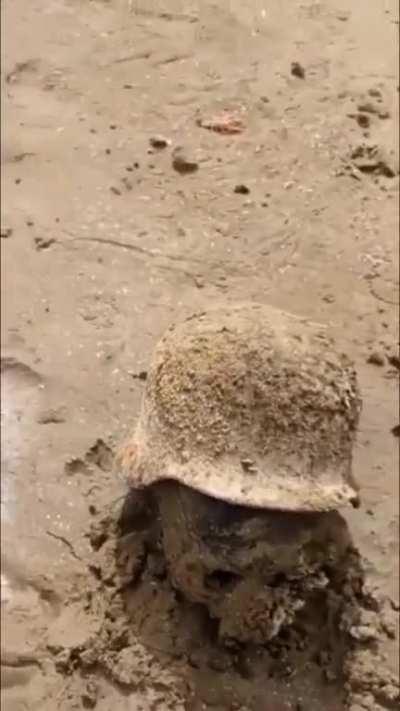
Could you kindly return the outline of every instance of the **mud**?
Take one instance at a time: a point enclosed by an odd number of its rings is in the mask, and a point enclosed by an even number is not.
[[[349,703],[353,711],[395,708],[398,703],[398,481],[398,263],[397,256],[399,164],[398,143],[398,8],[396,2],[338,4],[335,0],[267,4],[253,1],[207,3],[63,0],[6,0],[2,4],[2,137],[1,312],[2,368],[1,594],[2,706],[6,711],[68,711],[85,708],[125,711],[171,708],[252,709],[312,708],[320,696],[329,710]],[[331,658],[332,636],[325,619],[317,636],[315,620],[296,642],[285,629],[264,645],[225,646],[218,638],[215,620],[170,587],[160,550],[149,555],[136,530],[123,550],[117,523],[127,491],[125,482],[110,470],[116,448],[134,429],[153,346],[171,322],[223,300],[264,302],[325,325],[356,364],[364,404],[354,462],[354,475],[360,483],[361,508],[343,513],[357,554],[350,566],[363,591],[345,593],[342,579],[333,591],[340,607],[350,611]],[[172,166],[177,147],[195,170],[179,172]],[[310,658],[308,640],[314,640],[319,661]],[[291,74],[295,62],[304,70],[304,78]],[[360,619],[353,624],[353,596]],[[153,137],[162,138],[166,147],[153,146]],[[366,361],[377,352],[381,365]]]
[[[325,588],[329,581],[328,575],[340,566],[350,544],[350,538],[345,521],[335,512],[324,514],[297,514],[261,511],[237,507],[211,499],[180,485],[170,482],[154,486],[160,514],[162,535],[162,548],[167,557],[169,576],[176,589],[182,592],[190,601],[205,604],[211,616],[219,620],[218,637],[225,641],[262,643],[274,638],[282,628],[290,626],[297,614],[318,591]]]
[[[369,709],[395,707],[399,699],[399,687],[395,676],[377,666],[382,662],[375,646],[380,639],[393,636],[395,616],[387,604],[368,590],[360,557],[341,527],[342,540],[347,538],[340,561],[326,567],[326,584],[308,587],[305,603],[287,618],[271,639],[245,641],[234,627],[228,638],[221,634],[221,620],[210,614],[207,603],[193,603],[171,584],[163,549],[162,523],[155,502],[138,501],[130,494],[120,516],[104,516],[95,521],[90,534],[94,555],[90,570],[93,582],[85,588],[86,603],[84,619],[79,618],[80,604],[62,614],[47,640],[47,649],[53,656],[56,669],[64,675],[103,678],[131,697],[140,694],[142,708],[204,708],[261,710],[266,708],[318,710],[322,706],[332,711],[352,707],[356,702]],[[243,594],[237,599],[238,609],[226,608],[226,618],[245,620],[249,602]],[[274,590],[284,591],[290,578],[283,574]],[[147,687],[147,680],[153,678],[157,677],[156,693]],[[250,599],[259,598],[253,583]],[[287,602],[283,593],[280,599],[284,609]],[[72,631],[73,619],[80,629]]]

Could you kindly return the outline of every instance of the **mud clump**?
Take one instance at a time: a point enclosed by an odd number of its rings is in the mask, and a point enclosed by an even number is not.
[[[335,512],[299,514],[234,506],[211,498],[173,482],[164,482],[154,486],[162,523],[163,544],[173,585],[195,603],[205,603],[211,616],[220,620],[218,632],[219,638],[224,641],[262,644],[276,637],[280,630],[291,624],[299,611],[307,605],[307,601],[329,584],[328,574],[339,564],[350,544],[350,539],[344,520]]]
[[[95,670],[127,694],[137,694],[146,709],[151,707],[143,695],[156,693],[156,702],[172,709],[247,709],[251,711],[270,709],[302,709],[338,711],[352,706],[376,710],[396,707],[399,693],[398,682],[382,667],[376,648],[378,638],[391,632],[384,603],[368,590],[359,555],[353,547],[347,526],[338,513],[318,516],[309,524],[304,521],[310,514],[300,516],[297,526],[284,520],[284,514],[263,518],[262,514],[215,502],[212,536],[202,516],[211,504],[209,497],[183,490],[176,492],[177,483],[156,484],[144,493],[130,492],[119,515],[100,515],[94,519],[92,577],[85,595],[86,616],[97,620],[96,625],[72,645],[52,647],[59,673],[89,677]],[[176,493],[179,506],[197,507],[198,513],[189,532],[184,527],[191,523],[191,518],[174,519],[186,551],[186,565],[192,554],[193,578],[183,580],[168,527],[164,528],[167,515],[176,512]],[[322,565],[322,551],[327,545],[330,555]],[[154,693],[154,678],[159,679]],[[103,540],[98,547],[99,531]],[[271,549],[281,552],[271,556]]]
[[[394,178],[398,172],[398,167],[377,145],[360,144],[353,149],[350,157],[353,164],[360,172],[368,175],[381,176],[388,178]]]

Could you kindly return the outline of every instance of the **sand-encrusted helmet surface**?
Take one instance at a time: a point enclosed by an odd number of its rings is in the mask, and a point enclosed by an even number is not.
[[[119,462],[132,487],[141,488],[161,480],[172,479],[213,497],[244,506],[297,511],[319,511],[339,508],[357,499],[357,490],[352,474],[352,452],[361,406],[355,371],[350,359],[335,349],[326,329],[310,323],[304,319],[264,305],[244,303],[226,306],[195,314],[169,329],[156,348],[149,372],[139,421],[133,438],[120,453]]]

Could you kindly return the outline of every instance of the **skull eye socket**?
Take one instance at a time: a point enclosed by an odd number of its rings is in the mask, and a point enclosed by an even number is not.
[[[211,590],[228,592],[234,589],[238,583],[242,580],[241,576],[233,572],[218,569],[210,573],[205,576],[205,587]]]

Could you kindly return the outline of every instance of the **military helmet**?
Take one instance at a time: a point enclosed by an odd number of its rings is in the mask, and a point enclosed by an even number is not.
[[[355,371],[352,362],[335,348],[325,328],[283,311],[262,304],[240,303],[199,312],[170,327],[157,346],[149,371],[139,419],[134,436],[121,451],[118,461],[132,486],[140,489],[162,480],[174,480],[212,497],[245,506],[295,511],[320,511],[340,508],[357,500],[357,487],[352,475],[352,453],[361,406]]]

